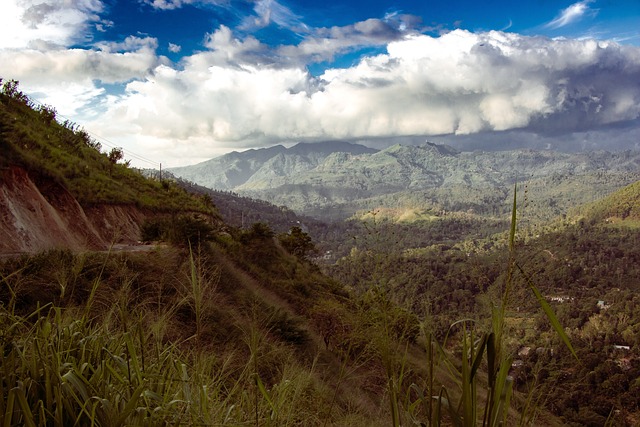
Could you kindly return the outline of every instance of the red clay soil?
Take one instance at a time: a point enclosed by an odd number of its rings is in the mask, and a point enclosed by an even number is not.
[[[104,249],[112,243],[134,244],[138,239],[140,226],[145,216],[140,210],[132,206],[96,206],[85,210],[66,189],[57,183],[43,180],[34,181],[24,169],[17,167],[11,167],[0,171],[0,254],[26,252],[34,252],[56,248],[63,248],[75,250],[85,250]]]

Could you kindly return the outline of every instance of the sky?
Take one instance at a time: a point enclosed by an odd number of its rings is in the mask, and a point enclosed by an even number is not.
[[[564,150],[640,148],[640,0],[490,0],[478,1],[432,0],[323,0],[3,0],[0,15],[0,78],[19,80],[21,89],[35,101],[55,107],[61,120],[68,119],[82,126],[106,148],[120,146],[135,167],[166,167],[193,164],[235,150],[329,140],[344,140],[381,148],[396,143],[444,142],[465,149],[503,149],[527,147]]]

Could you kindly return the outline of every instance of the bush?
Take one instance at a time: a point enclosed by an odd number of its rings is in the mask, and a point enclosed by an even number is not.
[[[141,240],[146,242],[151,241],[155,241],[163,239],[164,230],[167,228],[165,224],[158,220],[147,220],[140,226],[141,234]]]
[[[204,242],[213,240],[214,234],[214,227],[203,219],[194,215],[181,215],[168,219],[154,219],[145,221],[141,227],[141,241],[151,241],[164,240],[169,242],[174,245],[188,247],[189,245],[196,246]]]
[[[183,246],[197,246],[202,243],[213,239],[214,228],[202,219],[194,216],[185,215],[181,215],[174,220],[171,225],[168,236],[168,240],[173,244]]]

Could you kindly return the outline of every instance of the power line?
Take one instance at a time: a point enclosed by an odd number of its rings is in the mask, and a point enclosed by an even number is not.
[[[149,159],[141,155],[134,153],[129,150],[119,146],[103,137],[98,135],[93,132],[87,130],[87,133],[93,137],[103,145],[105,145],[110,148],[121,148],[126,156],[133,158],[137,160],[151,164],[157,167],[161,164],[160,163]]]
[[[122,147],[117,144],[112,142],[105,138],[87,129],[83,125],[82,129],[94,139],[102,145],[112,149],[116,148],[120,148],[123,152],[126,158],[131,158],[145,163],[150,164],[157,168],[160,167],[161,163],[147,158]],[[42,107],[47,105],[36,99],[29,97],[30,101]],[[69,118],[56,112],[56,116],[66,120],[71,123],[75,123]]]

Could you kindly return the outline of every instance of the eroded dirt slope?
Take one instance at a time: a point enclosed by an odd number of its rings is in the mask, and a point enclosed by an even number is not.
[[[0,253],[34,252],[54,248],[67,248],[75,250],[107,248],[111,243],[132,243],[138,240],[139,226],[146,215],[134,206],[94,206],[85,210],[67,190],[57,183],[32,177],[23,168],[11,167],[0,171]]]

